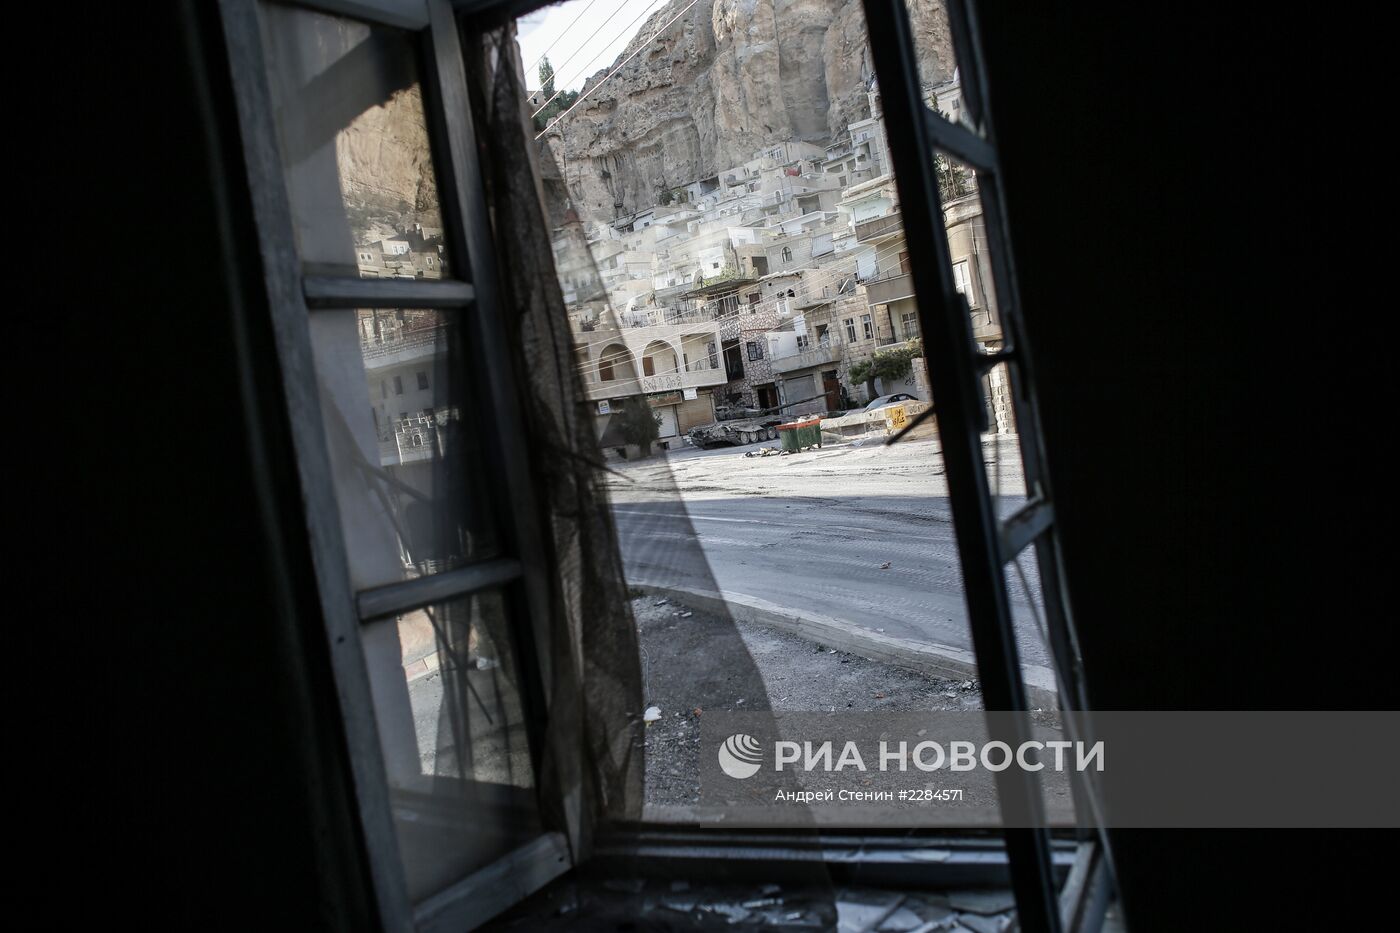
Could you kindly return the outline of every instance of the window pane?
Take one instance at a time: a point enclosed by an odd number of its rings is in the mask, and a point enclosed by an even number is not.
[[[645,47],[666,49],[651,60],[730,84],[723,93],[672,86],[677,106],[705,115],[698,144],[658,120],[648,62],[623,63],[612,80],[593,82],[578,108],[550,131],[536,151],[551,219],[557,269],[577,349],[584,391],[594,411],[628,583],[645,592],[634,601],[648,709],[647,804],[659,808],[696,803],[690,752],[703,718],[715,710],[842,711],[978,708],[981,701],[948,494],[911,274],[924,246],[906,238],[877,85],[871,81],[860,4],[783,16],[715,19],[701,6]],[[524,74],[531,100],[552,77],[529,64],[546,57],[545,43],[521,28]],[[872,660],[892,639],[907,647],[909,668]],[[777,55],[734,65],[732,47],[757,42]],[[639,410],[655,412],[655,432],[644,418],[624,417]],[[574,92],[562,68],[551,79]],[[674,371],[672,385],[650,383]],[[654,166],[665,163],[665,189]],[[908,428],[899,445],[884,442]]]
[[[988,480],[988,486],[999,518],[1005,519],[1020,509],[1037,490],[1027,489],[1014,408],[1014,393],[1011,372],[1006,363],[997,363],[982,379],[983,397],[988,429],[982,436],[983,459]]]
[[[373,277],[438,279],[446,273],[441,218],[412,36],[401,31],[268,3],[261,8],[284,169],[299,251],[306,272]]]
[[[481,473],[483,456],[469,403],[462,397],[464,370],[456,313],[426,310],[360,310],[316,313],[309,318],[328,443],[353,586],[360,589],[436,573],[495,552],[495,535],[487,500],[472,483]]]
[[[503,598],[499,593],[487,593],[406,613],[396,619],[368,624],[362,633],[399,842],[411,898],[418,902],[534,837],[540,829],[532,791],[534,781],[525,726],[519,665],[509,636]]]
[[[981,136],[982,129],[969,107],[964,82],[969,79],[956,56],[946,0],[906,0],[922,92],[926,105],[950,122],[960,124]]]
[[[966,300],[970,310],[973,340],[982,352],[993,352],[1005,346],[999,301],[994,282],[994,265],[1002,259],[993,253],[997,247],[990,240],[977,174],[973,168],[942,152],[936,152],[935,164],[955,287]]]

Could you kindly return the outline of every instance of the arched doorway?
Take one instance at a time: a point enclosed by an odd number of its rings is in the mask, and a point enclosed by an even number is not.
[[[605,383],[635,380],[637,376],[632,353],[626,346],[620,343],[612,343],[605,346],[598,356],[598,377],[600,382]]]
[[[680,371],[680,359],[679,354],[673,345],[668,342],[659,340],[652,340],[645,348],[642,355],[642,376],[673,375]]]

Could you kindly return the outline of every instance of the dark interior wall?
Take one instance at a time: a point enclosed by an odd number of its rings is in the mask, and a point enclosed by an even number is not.
[[[213,3],[165,3],[142,8],[116,7],[84,24],[80,59],[95,75],[70,94],[53,92],[54,115],[76,138],[65,150],[83,156],[58,195],[92,213],[63,213],[64,242],[94,261],[73,271],[91,297],[59,318],[72,429],[58,466],[71,519],[63,525],[64,542],[46,555],[78,555],[80,570],[65,569],[61,604],[40,618],[64,624],[44,637],[74,659],[72,679],[93,691],[82,721],[70,730],[55,769],[81,777],[84,803],[100,812],[50,868],[84,892],[47,906],[52,910],[93,908],[104,917],[143,917],[145,926],[222,929],[353,929],[373,923],[348,788],[340,776],[345,763],[306,551],[286,448],[288,440],[262,287]],[[89,755],[83,742],[97,729],[101,754]]]
[[[1381,358],[1388,298],[1386,161],[1363,143],[1385,104],[1384,82],[1356,73],[1357,60],[1385,61],[1357,43],[1365,24],[1327,27],[1315,16],[1222,20],[1220,11],[981,0],[1026,312],[1037,357],[1053,474],[1094,701],[1103,708],[1394,708],[1390,566],[1389,365]],[[270,501],[295,516],[291,478],[269,468],[284,443],[265,318],[254,305],[257,267],[239,213],[237,150],[228,146],[229,103],[187,31],[189,4],[111,9],[84,24],[83,62],[95,77],[76,94],[44,98],[72,132],[64,197],[85,196],[92,216],[61,203],[62,234],[100,262],[74,271],[90,295],[59,318],[62,347],[76,349],[68,405],[77,428],[59,480],[72,515],[53,554],[79,554],[90,576],[68,580],[56,609],[80,619],[81,680],[92,685],[112,741],[96,764],[69,752],[64,769],[92,773],[106,842],[65,867],[77,877],[122,878],[118,898],[205,927],[358,925],[370,919],[356,841],[333,832],[349,806],[347,788],[329,777],[345,762],[335,733],[311,728],[329,694],[298,536],[262,509]],[[1263,915],[1336,930],[1336,913],[1371,906],[1378,878],[1356,858],[1359,833],[1118,833],[1123,888],[1137,929],[1258,929]],[[250,418],[271,448],[264,457],[249,444]],[[1236,917],[1202,919],[1202,903]]]
[[[1384,359],[1389,179],[1368,129],[1379,116],[1364,25],[1276,9],[1231,13],[1209,7],[981,0],[984,37],[1023,301],[1034,354],[1070,584],[1094,705],[1106,709],[1371,709],[1396,707],[1390,575],[1390,370]],[[1265,918],[1290,921],[1280,928],[1336,928],[1348,905],[1326,895],[1329,883],[1365,886],[1364,833],[1119,833],[1116,840],[1129,914],[1138,929],[1258,929]]]
[[[1333,59],[1325,27],[1310,22],[1286,31],[1275,23],[1110,4],[1029,5],[987,0],[985,29],[1021,284],[1053,454],[1052,474],[1075,578],[1074,599],[1096,663],[1093,701],[1102,708],[1371,708],[1395,698],[1391,683],[1357,675],[1382,671],[1382,659],[1369,650],[1386,628],[1369,624],[1371,599],[1384,593],[1384,550],[1367,541],[1382,513],[1376,439],[1390,421],[1375,280],[1382,240],[1366,236],[1384,178],[1357,176],[1349,164],[1366,157],[1366,115],[1345,100],[1346,77],[1299,75],[1300,51],[1321,65]],[[1290,685],[1303,672],[1332,689],[1301,694]],[[1312,132],[1340,144],[1308,143]]]

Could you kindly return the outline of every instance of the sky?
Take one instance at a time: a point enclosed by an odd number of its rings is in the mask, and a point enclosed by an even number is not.
[[[538,62],[546,53],[556,73],[555,90],[576,90],[581,88],[586,78],[598,71],[611,66],[630,40],[652,14],[666,5],[667,0],[569,0],[518,19],[517,33],[528,86],[532,89],[539,87]]]

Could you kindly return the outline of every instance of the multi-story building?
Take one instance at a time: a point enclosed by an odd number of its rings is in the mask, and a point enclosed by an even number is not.
[[[444,275],[445,252],[442,231],[425,227],[416,223],[399,232],[358,243],[355,248],[358,271],[361,277],[377,278],[440,278]]]
[[[556,250],[588,397],[599,407],[600,431],[605,430],[611,411],[640,395],[655,409],[664,440],[712,418],[715,404],[780,410],[787,415],[838,409],[866,399],[870,388],[849,378],[850,367],[884,349],[921,339],[896,189],[890,165],[877,85],[869,86],[870,118],[851,123],[840,140],[825,148],[797,141],[766,147],[747,162],[669,191],[657,206],[587,230],[585,250]],[[976,337],[991,348],[999,345],[995,298],[980,246],[985,241],[973,174],[940,168],[948,233],[959,290],[968,297]],[[907,380],[873,386],[878,393],[901,391],[927,398],[927,374],[918,358]],[[960,105],[957,81],[933,90],[941,109]]]
[[[796,415],[840,410],[847,407],[850,395],[842,377],[846,344],[839,322],[843,313],[861,302],[854,277],[832,269],[806,269],[786,300],[791,309],[791,324],[770,334],[771,365],[776,377],[784,413]]]
[[[442,433],[455,413],[451,410],[446,382],[449,331],[441,312],[421,310],[363,310],[356,312],[360,346],[375,437],[376,450],[360,452],[393,480],[383,494],[394,500],[391,507],[405,522],[396,535],[404,566],[419,565],[434,558],[433,516],[424,512],[421,503],[430,500],[434,493],[434,463],[444,456]]]
[[[727,382],[721,356],[719,326],[712,312],[670,308],[594,313],[586,311],[569,315],[577,352],[576,358],[587,399],[596,407],[598,433],[607,446],[622,446],[617,440],[608,441],[608,430],[613,415],[623,407],[644,400],[657,418],[661,442],[667,446],[694,426],[714,420],[713,392]]]

